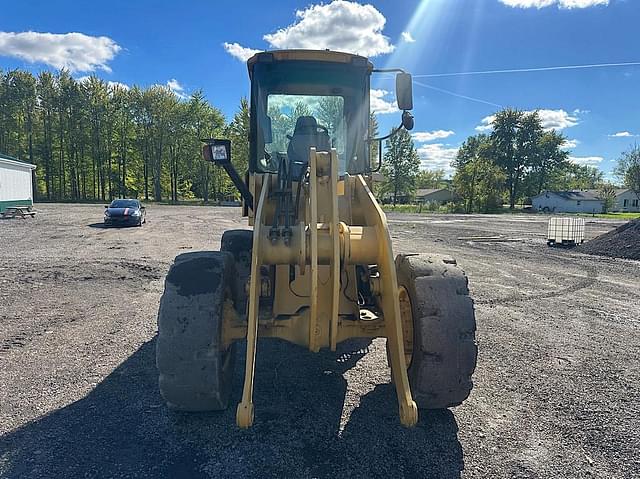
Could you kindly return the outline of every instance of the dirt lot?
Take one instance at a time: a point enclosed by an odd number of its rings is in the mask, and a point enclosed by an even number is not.
[[[102,219],[102,206],[39,205],[36,219],[0,221],[0,467],[0,478],[125,477],[393,477],[397,478],[504,477],[638,477],[640,473],[640,282],[640,262],[597,257],[547,247],[544,240],[546,218],[537,216],[447,216],[389,215],[396,252],[436,252],[453,254],[467,271],[476,304],[480,356],[471,399],[454,410],[422,413],[418,427],[408,430],[399,425],[395,395],[386,365],[384,340],[345,343],[337,353],[312,354],[283,342],[265,341],[259,344],[255,398],[257,423],[247,432],[235,428],[234,407],[222,414],[188,415],[168,412],[159,396],[154,360],[156,313],[164,276],[173,257],[188,250],[217,249],[223,229],[245,226],[236,208],[148,207],[148,223],[143,228],[103,229],[94,224]],[[492,235],[498,232],[523,241],[508,243],[470,243],[459,236]],[[589,238],[620,224],[600,219],[586,224]],[[234,404],[239,400],[243,362],[240,354],[235,376]]]

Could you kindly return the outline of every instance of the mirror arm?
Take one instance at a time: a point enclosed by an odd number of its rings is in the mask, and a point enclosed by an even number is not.
[[[382,163],[382,142],[390,138],[396,134],[402,128],[402,124],[397,127],[392,129],[390,133],[385,136],[377,138],[370,138],[365,141],[369,144],[375,141],[379,142],[378,143],[378,164],[376,168],[371,170],[371,172],[377,172],[381,169]]]
[[[406,73],[403,69],[397,68],[393,68],[391,69],[373,69],[372,72],[379,73]]]
[[[253,211],[253,196],[248,188],[246,184],[241,178],[236,170],[230,161],[228,162],[221,163],[221,165],[224,169],[240,193],[248,207]]]

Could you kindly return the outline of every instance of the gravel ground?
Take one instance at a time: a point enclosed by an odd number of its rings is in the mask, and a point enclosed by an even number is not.
[[[618,258],[623,258],[636,260],[640,260],[640,219],[636,219],[622,225],[590,241],[579,246],[578,250],[583,253],[593,254]]]
[[[0,221],[0,396],[0,478],[126,477],[261,477],[374,477],[417,478],[528,477],[568,478],[589,477],[628,478],[640,476],[640,345],[639,262],[587,255],[545,246],[546,217],[522,215],[482,216],[388,215],[396,252],[431,252],[453,254],[468,273],[476,305],[480,353],[473,394],[462,406],[451,410],[422,412],[418,426],[408,430],[399,425],[395,395],[386,363],[384,340],[342,343],[338,352],[313,354],[283,342],[266,340],[259,343],[255,390],[256,420],[254,428],[243,432],[234,425],[235,406],[222,413],[193,415],[168,412],[159,396],[154,360],[156,314],[163,278],[173,257],[188,250],[217,249],[223,230],[246,225],[236,208],[150,206],[144,228],[101,229],[102,206],[39,204],[36,219]],[[587,222],[587,237],[595,237],[621,224],[606,219]],[[458,237],[502,234],[521,241],[494,243],[471,242]],[[235,375],[234,405],[240,398],[243,358],[241,349]]]

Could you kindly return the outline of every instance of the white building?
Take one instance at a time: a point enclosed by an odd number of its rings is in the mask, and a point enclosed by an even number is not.
[[[616,191],[616,195],[615,202],[610,211],[623,212],[640,212],[640,194],[632,189],[621,189]]]
[[[532,205],[535,210],[543,212],[593,213],[602,213],[604,208],[604,201],[599,198],[594,193],[587,191],[544,191],[532,198]]]
[[[32,172],[37,166],[0,154],[0,213],[10,206],[33,206]]]

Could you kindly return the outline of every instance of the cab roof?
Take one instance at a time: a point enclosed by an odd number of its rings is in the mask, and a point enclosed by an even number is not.
[[[267,63],[283,61],[311,61],[332,63],[351,64],[355,66],[365,67],[370,73],[373,69],[373,64],[365,57],[358,55],[328,50],[309,50],[298,49],[294,50],[281,50],[260,52],[253,55],[247,62],[250,79],[252,75],[253,66],[259,62],[263,62]]]

